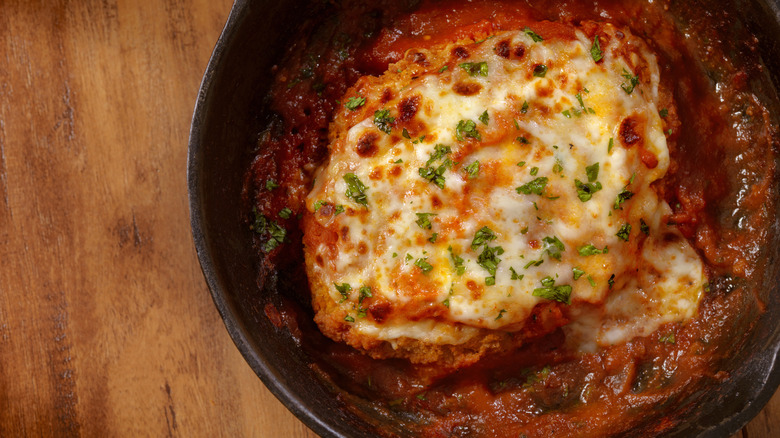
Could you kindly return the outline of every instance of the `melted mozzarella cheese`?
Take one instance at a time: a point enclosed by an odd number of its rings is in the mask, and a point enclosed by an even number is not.
[[[590,51],[592,42],[578,30],[576,39],[535,42],[524,32],[508,32],[468,46],[470,57],[464,61],[443,61],[422,75],[380,77],[371,89],[358,89],[369,98],[361,110],[365,117],[351,123],[348,109],[336,121],[329,161],[320,170],[307,201],[308,210],[323,228],[335,231],[339,240],[310,249],[327,261],[310,269],[328,286],[333,306],[356,333],[392,343],[404,337],[432,344],[460,344],[476,336],[480,329],[518,331],[526,325],[535,305],[551,301],[551,293],[569,295],[558,301],[571,321],[565,329],[571,341],[585,350],[647,334],[664,324],[693,317],[706,280],[700,258],[675,228],[664,223],[670,209],[650,186],[667,172],[669,155],[656,104],[660,75],[653,55],[641,43],[633,51],[622,50],[614,28],[607,26],[611,43],[602,46],[603,60],[595,63]],[[396,309],[389,320],[372,318],[364,303],[381,299]],[[522,57],[501,57],[494,44],[500,41],[525,49]],[[344,177],[353,173],[365,187],[366,205],[356,202],[356,189]],[[382,130],[382,110],[388,110],[390,134]],[[376,98],[387,88],[393,92],[389,101]],[[358,293],[362,286],[370,287],[371,297]],[[346,294],[335,285],[350,285]],[[321,205],[336,206],[324,214]],[[413,105],[413,118],[403,113]]]

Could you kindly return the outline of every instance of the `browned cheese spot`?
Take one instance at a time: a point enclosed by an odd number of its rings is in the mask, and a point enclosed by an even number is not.
[[[383,322],[384,322],[391,312],[393,308],[392,304],[386,301],[382,301],[380,302],[376,302],[371,304],[368,308],[369,313],[374,321],[381,324]]]
[[[321,267],[324,266],[324,261],[321,255],[319,254],[317,254],[315,258],[315,261],[317,265]]]
[[[361,241],[362,242],[359,242],[357,246],[357,250],[358,254],[364,255],[367,254],[368,250],[367,244],[365,242]]]
[[[421,99],[420,95],[415,95],[402,99],[398,106],[399,115],[397,119],[401,122],[406,122],[410,120],[414,117],[418,110],[420,105]]]
[[[460,59],[465,59],[469,57],[470,55],[468,51],[463,47],[462,46],[458,46],[452,49],[452,56],[453,56]]]
[[[375,167],[369,174],[369,179],[376,181],[381,180],[383,172],[381,167]]]
[[[519,45],[515,48],[514,55],[515,57],[519,59],[523,58],[525,54],[525,48],[523,45]]]
[[[393,92],[390,88],[386,88],[383,92],[380,100],[383,105],[393,99]]]
[[[388,171],[388,173],[389,175],[393,177],[398,177],[401,173],[402,170],[400,166],[398,165],[394,166]]]
[[[483,293],[483,288],[476,283],[475,281],[471,280],[470,280],[466,282],[466,287],[470,290],[472,299],[476,300],[480,299]]]
[[[540,244],[538,240],[532,239],[528,241],[528,246],[533,249],[538,249],[540,248]]]
[[[643,144],[643,139],[640,133],[644,131],[644,123],[633,116],[629,116],[622,121],[619,132],[621,140],[624,146],[628,148],[637,145],[641,147]]]
[[[349,227],[347,226],[343,226],[340,231],[341,233],[340,238],[341,236],[341,240],[346,242],[347,241],[349,240]]]
[[[510,45],[508,41],[505,40],[500,42],[496,45],[494,49],[496,54],[501,57],[507,59],[509,58],[510,54]]]
[[[463,96],[471,96],[476,94],[480,92],[482,88],[481,84],[474,82],[458,82],[453,87],[453,91],[457,94]]]
[[[419,52],[415,52],[412,56],[413,62],[419,65],[423,66],[427,66],[428,62],[425,54]]]
[[[367,132],[359,139],[356,146],[356,150],[359,156],[364,157],[373,157],[377,153],[378,147],[376,143],[379,139],[379,135],[375,132]]]
[[[443,203],[438,196],[434,195],[431,198],[431,203],[432,207],[437,208],[439,208],[443,206]]]

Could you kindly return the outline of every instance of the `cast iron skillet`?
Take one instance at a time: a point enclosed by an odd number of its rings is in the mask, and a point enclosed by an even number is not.
[[[373,436],[375,427],[342,408],[334,395],[313,373],[303,352],[288,333],[273,326],[262,311],[275,285],[258,285],[257,260],[252,248],[250,232],[241,219],[240,195],[244,174],[252,157],[250,146],[255,143],[259,129],[257,111],[271,81],[271,69],[301,15],[295,11],[305,2],[269,0],[236,0],[222,34],[217,43],[202,82],[191,126],[188,161],[188,182],[192,231],[199,260],[216,306],[234,342],[252,368],[274,395],[305,424],[321,436]],[[780,221],[775,219],[770,264],[761,293],[767,308],[743,348],[729,363],[732,379],[696,398],[691,416],[668,435],[675,437],[726,437],[739,430],[764,407],[780,383],[780,367],[777,362],[780,343],[780,269]],[[760,38],[760,51],[776,89],[780,87],[780,0],[734,0],[745,24]]]

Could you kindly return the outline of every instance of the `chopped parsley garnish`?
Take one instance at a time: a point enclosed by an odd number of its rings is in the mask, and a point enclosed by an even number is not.
[[[640,219],[640,228],[641,232],[645,234],[645,235],[649,235],[649,231],[650,231],[649,227],[645,221],[643,220],[645,219]]]
[[[445,183],[445,179],[443,175],[446,170],[452,166],[452,162],[447,158],[445,158],[451,151],[451,147],[440,144],[436,144],[435,149],[430,158],[426,164],[427,167],[419,168],[418,171],[421,177],[432,182],[440,188],[444,189]],[[437,167],[431,165],[436,161],[441,159],[445,157],[443,163]]]
[[[279,216],[284,219],[289,219],[292,215],[293,214],[292,210],[286,207],[279,212]]]
[[[526,163],[525,161],[521,161],[517,163],[518,168],[519,167],[523,167]]]
[[[397,160],[392,163],[394,164],[399,164],[403,163],[403,160],[399,158],[398,160],[397,158]]]
[[[344,319],[344,321],[349,322],[355,322],[355,318],[350,315],[347,315]]]
[[[497,267],[501,260],[498,256],[504,253],[503,248],[499,246],[491,248],[486,242],[481,253],[478,257],[477,264],[486,270],[487,270],[490,276],[485,278],[486,285],[495,285],[495,278]]]
[[[445,65],[441,67],[438,72],[441,73],[445,71],[449,68],[447,65]]]
[[[322,206],[327,205],[327,202],[322,200],[317,200],[313,205],[314,212],[317,212]]]
[[[366,286],[362,286],[358,291],[359,295],[359,304],[363,304],[362,303],[365,298],[370,298],[374,295],[372,295],[372,290],[370,287]]]
[[[337,205],[335,208],[334,212],[334,216],[336,216],[340,214],[345,212],[345,207],[342,205]]]
[[[505,309],[500,309],[498,316],[494,319],[497,320],[501,319],[506,311]]]
[[[577,267],[573,267],[572,270],[573,274],[573,278],[574,280],[578,280],[581,276],[585,274],[585,271]]]
[[[609,289],[612,289],[614,285],[615,274],[612,274],[610,278],[608,279],[608,283]]]
[[[287,230],[273,221],[268,221],[264,215],[257,213],[255,209],[255,221],[250,228],[257,233],[263,235],[267,233],[268,234],[268,238],[262,248],[263,251],[267,253],[273,250],[285,241]]]
[[[608,153],[611,153],[611,151],[614,145],[614,139],[612,137],[609,139],[608,148]]]
[[[526,114],[529,108],[529,105],[527,101],[524,101],[521,108],[520,112],[523,114]]]
[[[474,178],[478,176],[480,168],[480,164],[478,160],[465,167],[465,171],[467,175],[471,178]]]
[[[599,36],[597,34],[590,50],[590,53],[594,62],[599,62],[602,58],[603,60],[603,55],[600,46],[599,40]]]
[[[496,239],[497,237],[495,233],[487,226],[483,226],[482,228],[475,233],[475,236],[471,244],[471,249],[476,250],[480,246]]]
[[[541,258],[538,260],[533,260],[528,263],[524,266],[524,269],[527,269],[533,266],[536,267],[540,266],[545,261]]]
[[[429,242],[434,243],[437,241],[438,237],[438,233],[433,233],[431,237],[428,240]]]
[[[535,42],[539,42],[543,41],[543,38],[528,27],[525,27],[524,32]]]
[[[270,179],[265,182],[265,184],[266,190],[271,191],[272,191],[280,186],[279,185],[275,180],[271,179]]]
[[[565,110],[560,113],[563,115],[567,118],[572,118],[571,113],[569,110]]]
[[[520,194],[525,194],[529,195],[533,193],[541,196],[545,189],[549,178],[543,177],[539,177],[515,189]]]
[[[355,202],[359,204],[363,205],[367,207],[367,196],[364,192],[368,189],[357,176],[353,173],[346,173],[343,178],[347,184],[346,196],[351,199]]]
[[[479,117],[479,121],[485,125],[488,125],[489,123],[490,118],[488,113],[486,109]]]
[[[352,97],[347,100],[345,104],[345,107],[349,110],[353,111],[364,105],[366,101],[365,97],[358,96],[356,97]]]
[[[448,249],[456,272],[459,276],[465,273],[464,259],[458,256],[453,250],[451,246],[449,246]]]
[[[634,194],[633,192],[629,191],[624,188],[617,196],[615,202],[613,206],[613,210],[622,210],[622,204],[632,198]]]
[[[481,135],[478,131],[476,127],[476,123],[471,120],[460,120],[456,127],[456,137],[458,141],[464,141],[466,137],[474,138],[479,141],[482,141]]]
[[[476,75],[484,76],[488,76],[488,66],[487,62],[482,62],[474,63],[470,62],[464,63],[458,65],[467,72],[468,72],[470,76],[478,76]]]
[[[342,297],[340,303],[345,301],[349,298],[350,292],[352,289],[351,285],[347,283],[338,284],[334,283],[335,288],[339,292]]]
[[[540,64],[539,64],[534,67],[533,74],[533,76],[541,78],[545,78],[548,69],[546,65]]]
[[[407,129],[405,128],[403,128],[402,131],[402,137],[406,138],[407,139],[411,139],[411,137]]]
[[[434,213],[416,213],[417,219],[415,222],[420,228],[429,230],[432,228],[432,224],[430,220],[430,216],[438,216]]]
[[[419,267],[422,271],[425,274],[429,273],[433,268],[431,264],[427,262],[427,258],[419,258],[414,262],[415,266]]]
[[[606,246],[603,250],[596,247],[592,244],[588,244],[578,248],[578,252],[580,256],[588,256],[600,254],[604,254],[608,253],[608,249]]]
[[[616,234],[617,237],[624,241],[629,241],[630,231],[631,233],[631,228],[632,228],[630,224],[626,223],[627,224],[624,224]]]
[[[515,271],[513,267],[510,267],[511,279],[512,280],[521,280],[524,278],[524,274],[519,274]]]
[[[559,261],[561,260],[561,252],[565,251],[565,247],[563,243],[555,236],[548,236],[544,238],[543,237],[544,249],[547,253],[549,257],[555,259]]]
[[[572,287],[568,285],[563,285],[555,286],[555,280],[551,277],[548,276],[541,280],[542,287],[534,289],[532,293],[535,296],[560,302],[566,304],[571,304],[571,297]]]
[[[390,112],[388,109],[376,110],[374,114],[373,122],[379,130],[387,134],[391,133],[392,126],[391,125],[395,122],[395,118],[390,116]]]
[[[555,158],[555,163],[552,170],[554,172],[552,173],[559,174],[563,169],[562,162],[557,158]]]
[[[675,334],[673,333],[669,333],[669,334],[659,337],[659,342],[663,343],[674,344],[676,343]]]
[[[626,80],[628,82],[621,84],[621,88],[628,94],[630,95],[639,82],[638,76],[633,75],[628,71],[624,67],[622,75]]]
[[[522,144],[530,144],[530,142],[527,138],[523,136],[520,136],[515,139]]]
[[[579,93],[575,95],[575,97],[578,101],[583,110],[586,110],[586,108],[584,104],[584,102],[580,93]]]
[[[538,173],[539,168],[534,166],[534,167],[531,168],[529,172],[531,176],[536,176]]]
[[[575,187],[577,191],[579,199],[583,202],[585,202],[591,199],[593,194],[601,190],[602,186],[600,182],[597,181],[599,172],[599,162],[585,168],[588,181],[588,183],[584,183],[577,179],[575,179]]]
[[[662,118],[666,118],[668,115],[668,109],[666,108],[664,108],[659,111],[659,116]]]

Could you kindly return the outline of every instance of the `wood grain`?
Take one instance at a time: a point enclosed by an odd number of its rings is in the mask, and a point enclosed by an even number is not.
[[[265,388],[234,347],[212,303],[199,268],[190,235],[186,186],[186,152],[189,124],[202,73],[231,6],[230,0],[0,0],[0,263],[0,436],[193,436],[314,437]],[[780,400],[778,396],[743,432],[746,438],[768,438],[780,433]]]

